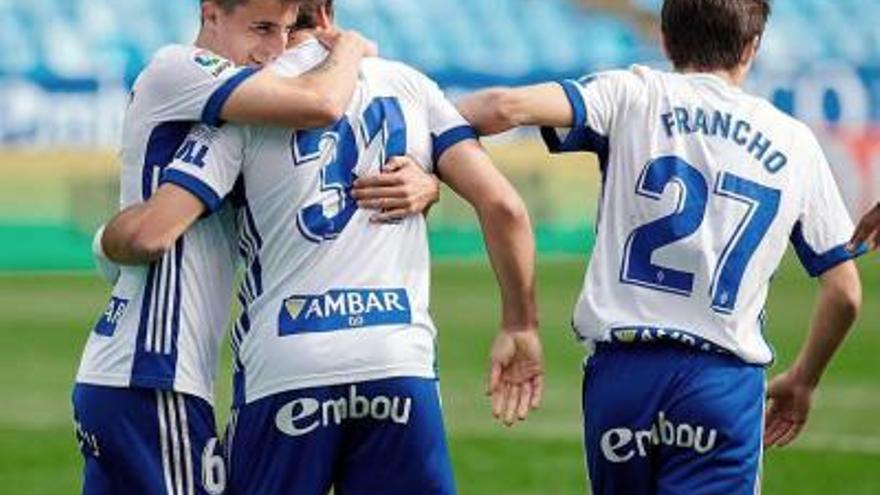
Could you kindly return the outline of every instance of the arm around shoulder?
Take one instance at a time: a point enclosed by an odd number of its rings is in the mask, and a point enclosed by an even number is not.
[[[571,127],[573,123],[573,114],[571,105],[562,86],[556,83],[546,83],[521,87],[501,87],[491,88],[465,96],[455,104],[463,117],[482,135],[497,134],[521,126]]]
[[[174,184],[163,184],[147,202],[138,204],[125,209],[115,216],[105,227],[100,243],[107,258],[114,262],[125,265],[145,264],[159,259],[172,248],[178,239],[205,211],[204,203],[190,192]]]

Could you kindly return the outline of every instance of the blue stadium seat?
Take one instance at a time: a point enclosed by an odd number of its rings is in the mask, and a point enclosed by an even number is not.
[[[451,84],[510,82],[577,74],[607,67],[624,66],[647,56],[658,56],[659,52],[628,23],[606,14],[584,10],[572,0],[345,0],[338,2],[340,23],[376,38],[385,57],[404,60]],[[192,42],[198,29],[198,4],[193,0],[0,0],[0,74],[25,76],[38,73],[63,78],[78,78],[124,76],[130,81],[157,48],[169,42]],[[819,60],[840,58],[858,63],[875,63],[880,57],[880,31],[875,28],[875,20],[880,17],[880,1],[867,0],[777,0],[760,63],[776,67],[796,67]],[[658,13],[663,0],[629,0],[635,7]]]

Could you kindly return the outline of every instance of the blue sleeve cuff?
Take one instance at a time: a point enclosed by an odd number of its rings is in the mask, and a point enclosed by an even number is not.
[[[609,149],[609,138],[598,133],[589,126],[587,120],[587,110],[577,83],[572,81],[563,81],[559,83],[563,88],[572,108],[573,118],[571,130],[564,139],[560,139],[555,128],[543,127],[540,130],[542,138],[549,152],[553,154],[584,151],[597,153],[603,156],[607,156]]]
[[[238,73],[227,80],[211,94],[203,110],[202,117],[202,123],[212,126],[219,126],[223,124],[221,116],[224,105],[233,92],[244,82],[252,76],[257,73],[258,69],[246,67],[241,69]]]
[[[211,187],[201,180],[185,172],[174,169],[166,169],[162,175],[160,183],[162,184],[169,183],[174,184],[186,190],[198,198],[204,205],[206,209],[206,213],[213,213],[218,209],[222,203],[222,199]]]
[[[798,222],[792,232],[791,237],[791,241],[798,256],[803,266],[811,277],[816,277],[820,276],[829,270],[843,263],[854,259],[867,253],[867,246],[863,245],[854,251],[847,250],[845,245],[838,246],[824,253],[818,253],[808,244],[803,236],[802,229],[802,225]]]
[[[571,106],[573,114],[573,121],[571,127],[575,128],[586,127],[587,125],[587,113],[586,106],[580,91],[578,83],[568,80],[560,81],[559,83],[562,87]]]
[[[432,145],[433,149],[432,158],[435,167],[444,153],[450,148],[463,141],[471,139],[477,140],[478,136],[477,132],[471,126],[463,125],[448,130],[437,136],[432,135]]]

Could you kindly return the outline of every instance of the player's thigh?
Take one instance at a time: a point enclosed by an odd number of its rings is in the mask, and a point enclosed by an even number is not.
[[[216,476],[207,476],[203,469],[203,460],[213,456],[219,460],[213,410],[208,403],[200,399],[172,392],[153,390],[76,385],[73,398],[77,436],[84,459],[83,494],[88,495],[102,495],[106,493],[125,493],[129,495],[146,495],[188,493],[203,495],[218,495],[223,489],[222,482],[225,474],[221,462]]]
[[[456,492],[443,421],[437,381],[415,378],[398,378],[351,385],[349,396],[356,399],[350,403],[353,421],[348,423],[343,451],[344,459],[335,487],[337,495],[412,495],[450,495]]]
[[[688,493],[697,495],[726,494],[754,494],[758,481],[761,461],[764,401],[764,371],[760,368],[737,363],[735,358],[714,358],[719,364],[701,368],[682,384],[657,423],[658,441],[662,456],[661,475],[658,485],[660,494]]]
[[[656,453],[650,443],[650,431],[663,404],[664,396],[674,382],[674,368],[664,349],[636,348],[607,348],[601,346],[589,360],[584,370],[583,395],[584,441],[592,492],[598,494],[654,494],[658,474]]]
[[[242,406],[233,411],[227,431],[227,466],[229,475],[227,495],[327,495],[332,484],[343,422],[348,413],[347,401],[341,387],[318,387],[273,395]]]

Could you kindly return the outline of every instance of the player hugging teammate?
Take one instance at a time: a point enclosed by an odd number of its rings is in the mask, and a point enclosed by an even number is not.
[[[741,89],[760,45],[770,8],[769,0],[665,0],[662,13],[663,43],[675,69],[671,73],[640,66],[522,88],[493,88],[466,97],[454,108],[430,79],[402,64],[370,57],[369,43],[352,34],[334,35],[332,1],[204,0],[201,46],[161,50],[135,84],[123,145],[123,210],[96,239],[97,252],[124,266],[109,307],[88,343],[73,400],[86,464],[84,493],[285,495],[418,494],[455,494],[434,370],[436,330],[428,313],[429,258],[423,212],[436,197],[435,173],[476,208],[503,301],[501,328],[491,350],[490,392],[494,414],[511,424],[541,402],[543,367],[534,299],[534,243],[523,203],[473,138],[527,125],[540,126],[550,152],[596,152],[603,177],[597,240],[572,323],[591,352],[583,373],[584,437],[594,494],[753,493],[759,489],[762,447],[790,443],[804,427],[818,381],[858,313],[862,292],[853,257],[864,250],[861,241],[876,239],[876,219],[868,216],[856,235],[823,153],[809,128]],[[820,279],[820,299],[806,343],[792,367],[765,385],[765,368],[774,358],[763,333],[765,296],[786,248],[789,239],[809,275]],[[236,245],[245,273],[238,297],[244,309],[233,330],[235,405],[227,436],[225,461],[219,457],[210,402],[217,352],[232,286]],[[297,8],[301,8],[289,51],[280,55]],[[270,64],[257,76],[244,64]]]
[[[429,78],[402,64],[362,56],[372,54],[370,44],[352,33],[335,34],[330,3],[305,2],[305,16],[293,26],[301,2],[277,0],[202,0],[203,27],[196,47],[174,46],[161,50],[136,81],[126,119],[123,142],[122,210],[96,237],[96,250],[115,285],[111,304],[87,343],[74,394],[75,415],[85,461],[84,493],[181,494],[325,494],[333,487],[338,494],[455,494],[443,426],[435,364],[436,330],[428,312],[429,261],[425,218],[420,214],[437,195],[437,184],[421,169],[441,171],[445,181],[476,208],[501,289],[504,313],[492,351],[492,391],[496,415],[512,424],[540,403],[543,371],[534,297],[534,241],[524,204],[477,143],[472,130]],[[220,457],[211,402],[218,351],[229,307],[237,250],[245,272],[238,298],[244,309],[233,330],[235,407],[228,430],[226,458]],[[356,200],[352,189],[359,176],[365,189]],[[243,64],[268,66],[259,73]],[[116,276],[113,262],[126,265]]]

